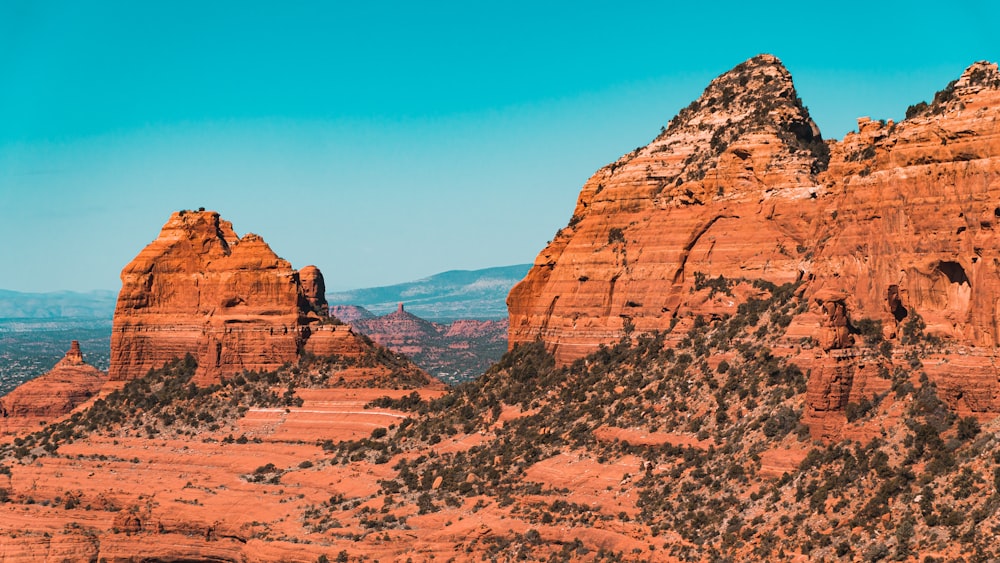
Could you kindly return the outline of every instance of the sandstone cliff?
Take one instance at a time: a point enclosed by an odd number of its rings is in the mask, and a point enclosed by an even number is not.
[[[887,338],[901,344],[900,324],[920,318],[929,333],[962,350],[963,359],[930,374],[959,410],[1000,413],[1000,391],[994,348],[1000,341],[1000,247],[994,233],[1000,218],[1000,75],[995,64],[975,63],[928,104],[914,107],[906,120],[898,124],[859,119],[859,131],[838,142],[824,142],[795,91],[789,73],[775,57],[761,54],[715,79],[699,99],[680,112],[654,141],[601,169],[584,185],[569,225],[540,253],[530,273],[510,292],[510,346],[540,338],[563,364],[617,339],[628,330],[656,331],[698,314],[735,314],[740,298],[720,297],[709,287],[714,279],[759,279],[778,284],[801,281],[810,307],[789,326],[789,335],[823,344],[801,359],[817,370],[809,385],[813,411],[838,410],[865,391],[862,376],[855,382],[861,338],[855,339],[861,319],[883,324]]]
[[[664,329],[689,302],[696,271],[711,276],[763,278],[778,282],[793,281],[801,275],[804,260],[800,246],[814,235],[816,211],[802,210],[804,204],[819,208],[815,199],[823,190],[815,174],[824,167],[828,155],[814,123],[797,97],[789,73],[776,58],[762,54],[714,80],[699,99],[680,112],[654,141],[599,170],[584,186],[570,222],[539,255],[531,272],[509,294],[511,345],[541,337],[563,363],[580,357],[600,344],[617,340],[627,323],[642,331]]]
[[[321,272],[311,265],[298,272],[289,263],[276,255],[260,236],[251,233],[238,237],[230,224],[213,211],[182,211],[174,213],[154,241],[145,247],[121,272],[122,286],[114,316],[109,376],[113,380],[131,380],[172,359],[192,352],[199,364],[199,382],[211,382],[247,370],[269,370],[296,360],[303,351],[318,355],[359,355],[367,346],[347,327],[326,316],[325,286]]]
[[[0,434],[14,435],[36,430],[46,423],[54,422],[72,411],[95,395],[107,380],[107,375],[84,361],[78,342],[73,340],[69,351],[49,372],[21,385],[0,399]]]

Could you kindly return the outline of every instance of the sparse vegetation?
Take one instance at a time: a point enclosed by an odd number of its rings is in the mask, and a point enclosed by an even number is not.
[[[353,499],[340,494],[302,508],[301,523],[311,533],[359,537],[407,529],[410,517],[442,513],[450,518],[490,507],[526,523],[524,531],[493,535],[478,545],[494,558],[605,559],[650,558],[651,551],[685,561],[787,558],[889,560],[929,551],[990,558],[998,555],[991,539],[1000,529],[1000,453],[994,427],[969,416],[957,417],[923,369],[924,358],[944,344],[929,335],[915,310],[899,325],[896,353],[882,351],[890,339],[878,320],[853,319],[860,361],[873,362],[887,390],[842,402],[844,421],[870,440],[828,443],[814,441],[805,423],[808,373],[787,358],[785,330],[805,308],[796,285],[695,275],[696,289],[733,296],[738,285],[756,290],[732,315],[683,317],[670,331],[645,335],[634,332],[565,367],[558,367],[541,342],[518,346],[479,379],[458,386],[442,397],[425,401],[417,392],[375,400],[369,405],[412,413],[412,417],[353,441],[320,441],[322,455],[280,463],[264,459],[242,479],[278,492],[291,471],[322,472],[324,467],[370,464],[388,472],[376,492]],[[247,372],[216,386],[198,388],[189,383],[196,367],[190,357],[149,373],[62,425],[53,425],[3,448],[0,476],[11,474],[11,463],[26,463],[36,456],[59,455],[59,446],[97,432],[109,437],[188,436],[205,428],[230,433],[223,442],[247,444],[248,438],[233,425],[248,405],[295,406],[297,388],[348,384],[337,379],[340,366],[384,362],[400,370],[392,385],[406,385],[406,365],[390,357],[355,360],[307,357],[302,364],[266,373]],[[570,492],[530,477],[532,468],[562,455],[605,471],[624,463],[637,464],[614,490],[635,497],[634,510],[577,501]],[[569,544],[553,544],[545,531],[552,525],[581,531],[614,523],[658,539],[637,553],[603,552],[585,539]],[[65,493],[57,504],[67,510],[81,510],[80,497]],[[796,450],[802,462],[774,469],[774,461]],[[37,502],[0,489],[0,501]],[[882,427],[889,411],[902,418]],[[472,446],[456,446],[474,436]]]

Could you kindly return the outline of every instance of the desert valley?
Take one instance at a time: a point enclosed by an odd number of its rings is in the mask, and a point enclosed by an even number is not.
[[[759,54],[716,78],[651,141],[596,171],[583,186],[568,224],[557,232],[507,298],[508,318],[430,322],[410,313],[405,303],[378,317],[362,307],[328,303],[325,276],[316,266],[290,264],[257,233],[237,234],[236,227],[268,232],[268,225],[231,225],[221,209],[168,211],[160,234],[124,266],[113,316],[106,371],[85,362],[89,333],[65,342],[67,353],[51,370],[0,397],[0,561],[33,561],[991,561],[1000,558],[1000,197],[1000,71],[995,63],[976,62],[898,122],[859,118],[857,130],[838,140],[824,140],[780,59]]]

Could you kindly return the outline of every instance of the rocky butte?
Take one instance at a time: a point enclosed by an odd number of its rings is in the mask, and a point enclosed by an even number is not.
[[[241,237],[215,211],[181,211],[173,213],[156,239],[144,248],[121,272],[122,285],[114,315],[109,376],[112,381],[125,381],[137,378],[175,358],[192,353],[198,362],[197,382],[215,382],[246,370],[271,370],[296,359],[304,352],[316,355],[360,355],[366,348],[348,326],[327,315],[323,275],[317,267],[308,266],[297,272],[290,263],[276,255],[260,236],[248,233]]]
[[[502,356],[506,350],[507,320],[487,320],[459,319],[446,324],[425,320],[405,310],[404,305],[399,303],[396,311],[377,317],[362,306],[331,306],[331,314],[351,325],[356,331],[369,337],[377,343],[399,353],[405,354],[424,370],[448,383],[456,384],[479,376]]]
[[[61,418],[96,395],[107,380],[107,375],[85,362],[78,341],[74,340],[66,354],[49,372],[21,385],[0,399],[0,435],[14,435],[37,430],[47,422],[52,422]]]
[[[796,281],[809,307],[794,318],[787,332],[800,364],[810,369],[809,414],[818,433],[834,432],[839,419],[823,417],[868,394],[884,391],[888,384],[873,380],[880,364],[862,359],[862,327],[892,345],[906,342],[903,325],[917,321],[952,352],[927,373],[954,409],[992,416],[1000,413],[1000,373],[997,369],[1000,334],[1000,79],[996,64],[975,63],[927,104],[914,105],[900,124],[858,119],[859,130],[840,141],[825,141],[795,92],[790,74],[776,57],[760,54],[712,81],[700,98],[679,113],[656,139],[597,171],[584,185],[569,223],[538,256],[529,274],[509,293],[510,347],[540,338],[564,365],[631,331],[663,331],[699,315],[717,318],[734,313],[747,294],[725,295],[713,290],[711,281],[763,280],[778,285]]]

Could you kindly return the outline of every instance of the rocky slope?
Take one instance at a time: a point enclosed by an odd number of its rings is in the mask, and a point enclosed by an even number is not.
[[[623,339],[561,369],[540,342],[515,348],[481,378],[445,392],[426,389],[397,358],[313,360],[268,373],[250,372],[200,390],[189,384],[196,370],[192,357],[128,382],[87,410],[0,448],[0,555],[10,560],[311,561],[497,560],[562,561],[990,561],[999,556],[995,539],[1000,529],[1000,420],[983,424],[951,413],[921,372],[936,361],[921,351],[891,376],[891,392],[854,407],[844,429],[863,441],[813,441],[805,423],[807,375],[791,360],[795,346],[788,343],[789,319],[807,309],[801,284],[718,284],[734,295],[753,292],[732,316],[694,322],[689,329]],[[383,389],[366,388],[379,379]]]
[[[97,394],[107,380],[107,375],[84,361],[78,341],[72,341],[70,349],[60,361],[48,372],[18,387],[10,393],[0,398],[0,435],[15,435],[36,430],[47,423],[60,419]]]
[[[995,353],[1000,297],[1000,247],[992,233],[1000,216],[1000,75],[995,64],[975,63],[928,104],[914,107],[906,120],[898,124],[859,119],[859,131],[838,142],[824,143],[794,89],[788,71],[772,56],[761,54],[715,79],[699,99],[680,112],[654,141],[601,169],[584,185],[569,225],[540,253],[530,273],[509,294],[511,346],[541,338],[560,363],[568,363],[630,331],[660,331],[699,315],[731,315],[746,296],[721,294],[712,285],[723,280],[762,280],[777,284],[802,280],[807,310],[794,320],[788,334],[808,345],[802,364],[812,370],[810,409],[831,432],[839,418],[822,418],[881,388],[871,377],[875,366],[862,360],[860,327],[869,321],[878,325],[891,346],[905,343],[901,323],[917,318],[951,350],[946,368],[927,370],[950,404],[964,412],[999,413],[1000,397]]]
[[[507,335],[508,325],[506,320],[481,320],[465,319],[444,323],[432,322],[421,318],[404,309],[403,304],[399,304],[395,312],[379,316],[375,316],[365,309],[357,306],[331,306],[331,314],[349,324],[356,330],[389,349],[406,355],[424,370],[447,383],[454,384],[477,377],[502,356],[507,347]]]
[[[121,272],[122,286],[115,311],[111,348],[110,378],[114,381],[131,380],[173,359],[193,352],[199,364],[198,382],[216,382],[246,370],[269,370],[296,360],[303,351],[318,355],[360,355],[366,347],[347,326],[336,323],[326,315],[325,286],[319,269],[310,266],[297,271],[273,252],[260,236],[251,233],[238,237],[230,224],[213,211],[183,211],[174,213],[154,241],[145,247]]]

